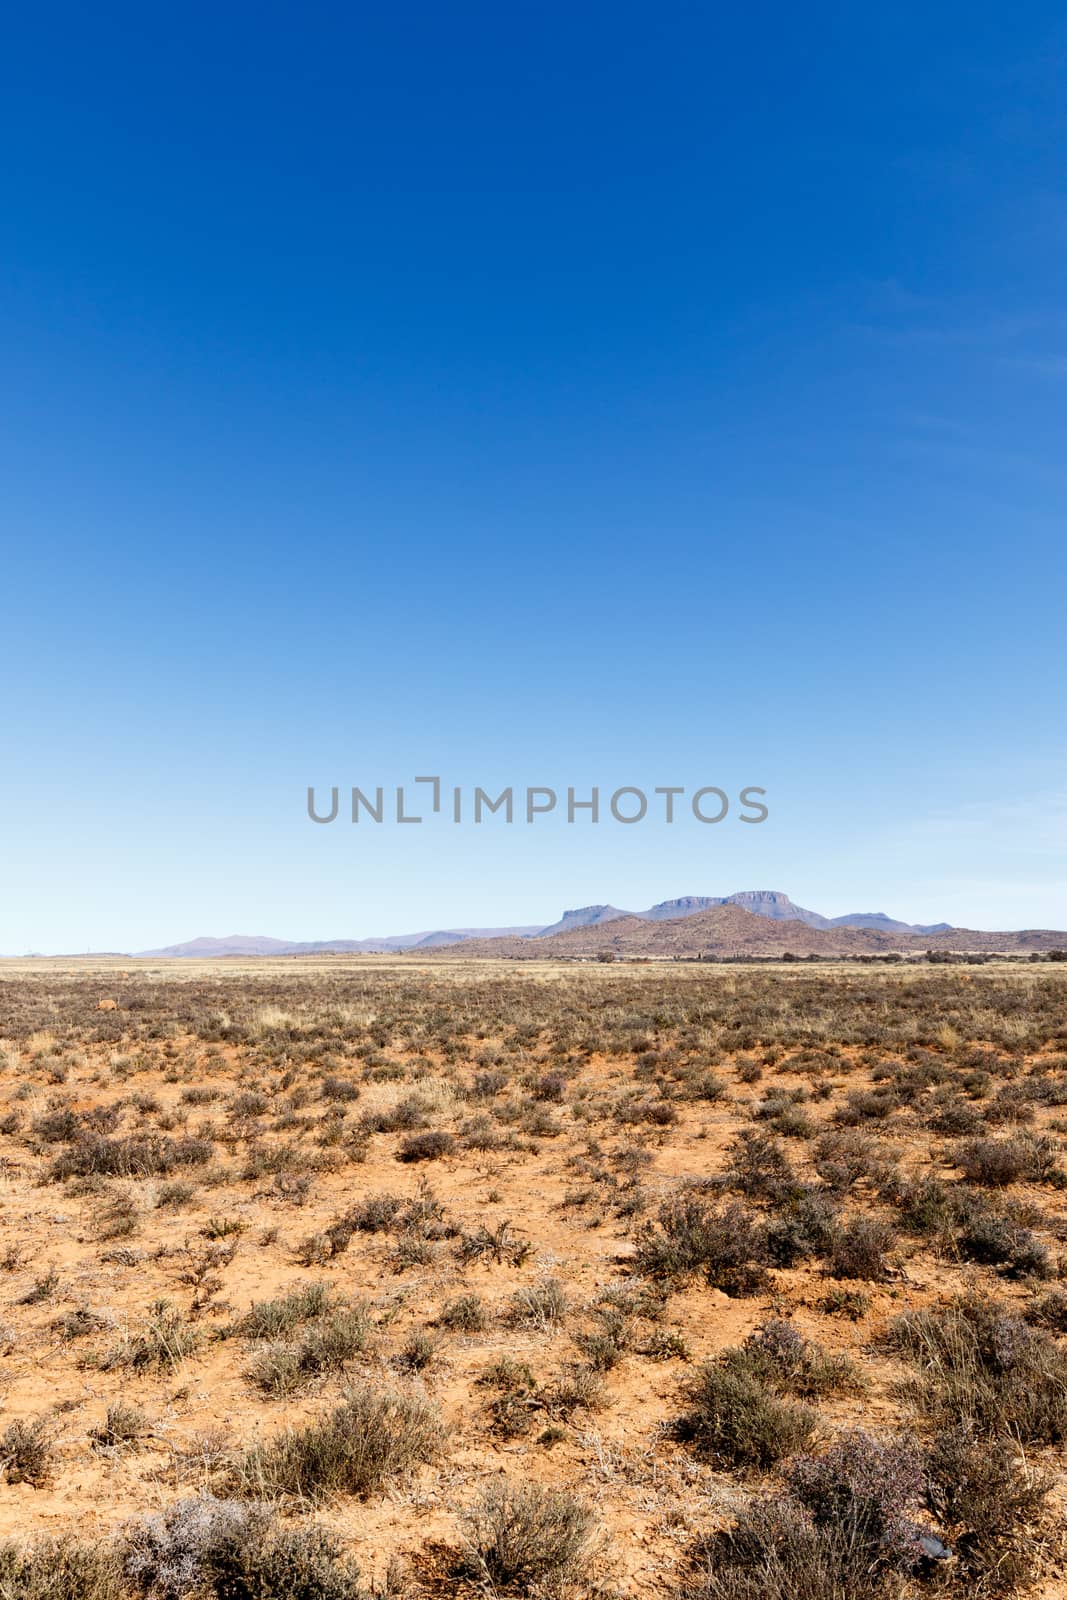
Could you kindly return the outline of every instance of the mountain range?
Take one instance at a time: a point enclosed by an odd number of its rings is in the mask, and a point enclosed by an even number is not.
[[[645,921],[664,921],[685,918],[726,905],[733,905],[773,921],[797,921],[814,928],[827,929],[838,927],[871,928],[893,933],[928,934],[951,931],[949,923],[911,924],[891,918],[885,912],[854,912],[832,919],[797,905],[781,891],[755,890],[739,892],[725,897],[686,896],[658,903],[644,911],[633,913],[611,906],[598,905],[566,911],[558,922],[539,931],[536,937],[550,937],[577,927],[586,927],[634,916]]]
[[[725,896],[682,896],[634,913],[605,903],[572,909],[548,926],[526,925],[490,929],[454,928],[380,937],[295,942],[260,936],[205,937],[138,953],[144,957],[204,959],[249,956],[286,956],[339,953],[443,952],[462,944],[466,955],[506,956],[527,959],[556,955],[621,954],[673,956],[758,953],[773,954],[858,954],[931,948],[949,950],[1045,950],[1067,946],[1067,933],[1039,929],[1007,933],[953,928],[949,923],[917,924],[894,919],[883,912],[855,912],[831,918],[797,905],[782,891],[752,890]]]
[[[542,931],[535,925],[493,929],[451,929],[363,939],[342,939],[296,942],[263,936],[234,934],[222,937],[200,936],[184,943],[138,952],[139,957],[183,957],[205,959],[232,956],[284,956],[335,953],[386,953],[456,944],[471,939],[492,939],[506,937],[531,937]]]
[[[463,942],[462,957],[522,960],[610,957],[662,960],[753,957],[765,959],[814,956],[841,958],[894,954],[920,956],[928,952],[1022,954],[1067,949],[1067,933],[1050,930],[1002,932],[949,928],[938,931],[895,931],[892,919],[885,919],[891,926],[845,925],[824,918],[825,925],[814,925],[799,917],[760,913],[730,900],[677,917],[615,916],[588,923],[572,922],[565,930],[541,937],[482,939]],[[454,947],[425,953],[445,957],[458,953]]]

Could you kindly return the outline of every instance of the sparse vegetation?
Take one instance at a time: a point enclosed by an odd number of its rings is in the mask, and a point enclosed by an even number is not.
[[[1067,963],[735,966],[598,963],[540,968],[327,958],[319,962],[108,972],[106,987],[91,970],[0,970],[0,1281],[6,1293],[0,1321],[0,1600],[355,1600],[406,1593],[673,1593],[696,1600],[991,1600],[1026,1591],[1059,1600],[1057,1509],[1067,1488],[1067,1191],[1062,1159],[1067,1122]]]

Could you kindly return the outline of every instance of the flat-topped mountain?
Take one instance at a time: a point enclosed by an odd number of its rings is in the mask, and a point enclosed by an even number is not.
[[[931,925],[911,924],[891,918],[885,912],[858,912],[830,918],[795,904],[788,895],[780,891],[756,890],[739,892],[725,897],[688,896],[660,903],[637,915],[648,920],[665,920],[692,915],[724,905],[734,905],[774,921],[798,921],[810,927],[826,929],[836,927],[876,928],[887,932],[927,934],[949,930],[950,924],[944,922]]]
[[[611,921],[630,916],[631,914],[610,905],[593,905],[582,908],[565,911],[559,921],[538,931],[535,937],[541,938],[550,937],[572,929],[598,926]]]

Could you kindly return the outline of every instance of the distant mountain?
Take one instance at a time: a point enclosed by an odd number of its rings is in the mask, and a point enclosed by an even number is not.
[[[833,927],[842,926],[878,929],[886,932],[929,934],[951,931],[951,925],[944,922],[927,925],[910,924],[888,917],[885,913],[874,912],[870,913],[852,913],[845,916],[831,919],[828,924],[819,924]]]
[[[531,936],[539,931],[536,925],[491,929],[451,929],[359,940],[345,939],[298,942],[280,940],[262,936],[231,935],[223,938],[201,937],[179,944],[138,952],[139,957],[208,959],[220,957],[310,955],[314,954],[383,953],[397,952],[419,947],[456,944],[469,939],[488,939]]]
[[[469,939],[507,937],[529,937],[539,932],[537,925],[520,925],[491,930],[467,928],[423,931],[412,934],[371,938],[359,942],[352,946],[367,953],[385,953],[428,946],[456,944]],[[343,940],[319,946],[294,945],[292,953],[311,953],[313,949],[327,952],[340,950],[345,946]]]
[[[745,891],[726,897],[723,904],[734,905],[759,916],[776,921],[798,921],[810,927],[829,927],[828,920],[820,914],[795,905],[787,894],[779,891],[758,890]]]
[[[852,910],[843,917],[825,917],[819,912],[795,905],[781,890],[743,890],[738,894],[687,894],[634,913],[647,922],[668,922],[676,917],[692,917],[703,910],[712,910],[719,906],[738,906],[772,922],[803,922],[809,928],[878,928],[885,933],[947,933],[951,925],[947,922],[925,923],[899,922],[881,910]]]
[[[287,942],[264,936],[250,936],[232,935],[221,938],[202,936],[181,944],[140,952],[139,955],[150,957],[185,957],[207,959],[238,955],[279,955],[288,953],[291,947]]]
[[[594,927],[632,914],[609,905],[593,905],[565,911],[559,921],[538,931],[534,936],[539,938],[548,937],[577,928]]]
[[[402,936],[390,943],[389,948],[423,949],[457,944],[474,939],[505,937],[532,937],[540,931],[535,924],[492,931],[474,929],[442,930],[415,936]]]
[[[726,903],[723,897],[685,896],[659,903],[638,914],[642,919],[651,921],[668,920],[692,915]]]
[[[678,917],[694,915],[726,905],[735,905],[771,920],[799,920],[811,926],[830,926],[828,920],[818,914],[795,905],[787,895],[778,891],[759,890],[745,891],[723,897],[687,896],[662,902],[634,915],[646,920],[671,920]]]
[[[604,923],[573,927],[549,937],[471,941],[463,949],[463,957],[528,960],[612,957],[663,960],[753,957],[768,959],[811,956],[844,958],[892,953],[921,955],[928,951],[1021,954],[1067,947],[1067,933],[1050,930],[995,932],[961,929],[925,935],[873,927],[813,927],[797,916],[771,917],[727,903],[672,919],[651,919],[637,915],[615,917]]]
[[[797,905],[782,891],[758,890],[744,891],[720,898],[712,897],[690,896],[664,902],[635,914],[647,920],[662,920],[691,915],[725,905],[734,905],[773,921],[798,921],[812,928],[825,929],[844,927],[879,929],[886,932],[926,934],[949,931],[951,924],[915,925],[894,919],[881,912],[849,913],[832,919]]]
[[[290,956],[322,954],[433,952],[465,944],[476,954],[492,944],[501,955],[525,946],[526,957],[547,955],[551,942],[569,938],[575,951],[594,947],[599,929],[612,927],[612,948],[633,950],[710,951],[720,946],[739,951],[766,947],[771,925],[778,928],[777,948],[800,953],[804,940],[782,932],[789,927],[838,937],[842,953],[854,946],[845,936],[855,932],[869,937],[855,949],[907,949],[909,940],[928,939],[933,947],[979,949],[1067,947],[1067,934],[1033,929],[1021,934],[994,934],[958,929],[947,923],[912,924],[878,912],[855,912],[831,918],[796,904],[781,890],[748,890],[725,896],[687,895],[660,902],[635,913],[610,904],[597,904],[566,910],[557,921],[547,926],[525,925],[491,929],[451,928],[380,937],[296,942],[260,936],[200,937],[183,943],[141,952],[144,957],[210,959],[218,957]],[[671,933],[653,937],[652,927],[670,925]],[[1004,940],[1039,940],[1027,945],[1004,945]],[[723,914],[735,912],[755,921],[742,922]],[[971,944],[951,943],[959,937]],[[682,934],[680,924],[690,924]]]

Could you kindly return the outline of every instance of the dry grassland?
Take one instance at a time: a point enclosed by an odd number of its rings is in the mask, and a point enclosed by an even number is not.
[[[352,1600],[367,1595],[566,1594],[736,1600],[875,1600],[902,1595],[1066,1595],[1061,1537],[1067,1419],[1067,971],[1049,965],[914,969],[448,965],[374,959],[197,964],[2,964],[0,978],[0,1600]]]

